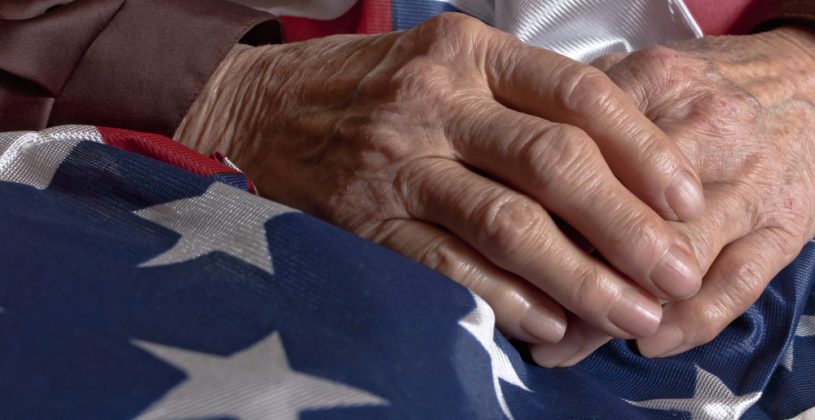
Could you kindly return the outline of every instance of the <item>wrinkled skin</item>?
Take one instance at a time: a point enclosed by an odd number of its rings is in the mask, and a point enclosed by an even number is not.
[[[691,223],[674,225],[688,240],[705,274],[701,291],[694,298],[665,305],[663,322],[656,334],[637,341],[641,354],[651,357],[663,357],[677,354],[710,341],[754,303],[774,276],[793,259],[815,234],[815,133],[811,126],[815,119],[815,34],[798,28],[783,28],[762,34],[734,37],[714,37],[686,42],[670,48],[658,47],[627,55],[614,55],[600,59],[595,65],[605,70],[654,122],[676,141],[703,180],[707,205],[705,216]],[[560,344],[533,346],[534,359],[545,366],[566,366],[581,360],[610,338],[584,323],[576,321]]]
[[[253,179],[264,196],[318,216],[359,235],[389,247],[436,270],[474,290],[494,307],[499,327],[509,335],[535,344],[560,341],[567,326],[564,308],[602,333],[621,338],[645,337],[655,332],[662,316],[658,300],[677,300],[696,294],[702,276],[684,238],[664,220],[693,220],[705,210],[700,181],[679,149],[600,70],[530,46],[464,15],[447,14],[433,19],[408,32],[371,36],[337,36],[306,42],[236,51],[219,69],[178,130],[176,139],[204,153],[221,149]],[[557,215],[589,241],[610,263],[601,262],[571,240],[553,220]]]

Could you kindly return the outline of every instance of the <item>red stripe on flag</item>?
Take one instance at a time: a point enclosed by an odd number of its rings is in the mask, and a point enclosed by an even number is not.
[[[370,34],[383,33],[392,31],[392,5],[391,0],[362,0],[362,11],[360,20],[357,29],[357,33]]]
[[[354,33],[359,23],[362,7],[362,3],[358,2],[347,12],[338,18],[333,20],[318,20],[299,17],[282,16],[280,19],[284,26],[285,30],[285,37],[287,42],[295,42],[337,34],[348,33]]]
[[[385,33],[392,31],[392,5],[390,0],[360,0],[347,12],[338,18],[331,20],[320,20],[298,17],[285,16],[279,17],[285,28],[286,42],[294,42],[338,34],[356,33],[365,34]]]
[[[207,177],[226,174],[234,174],[244,176],[241,172],[231,168],[215,160],[206,157],[169,138],[160,135],[106,127],[97,127],[102,139],[107,145],[161,161],[199,175]],[[247,184],[250,192],[254,192],[254,188],[251,182],[247,177]]]

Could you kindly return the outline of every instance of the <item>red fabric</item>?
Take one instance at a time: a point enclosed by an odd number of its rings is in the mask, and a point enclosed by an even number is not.
[[[324,21],[298,17],[293,17],[283,16],[279,18],[285,29],[285,38],[287,42],[296,42],[335,34],[346,33],[354,33],[359,22],[362,8],[362,2],[357,2],[348,12],[336,19],[328,21]]]
[[[716,1],[706,0],[684,0],[687,6],[701,28],[705,35],[738,34],[748,33],[760,23],[769,18],[782,1],[778,0],[720,0]]]
[[[370,34],[390,32],[393,26],[392,19],[392,7],[391,0],[361,0],[362,8],[361,18],[356,31],[358,33]]]
[[[243,175],[242,173],[215,160],[206,157],[180,144],[169,138],[160,135],[106,127],[97,127],[100,134],[105,144],[164,162],[199,175],[208,177],[226,174]],[[250,192],[254,192],[254,188],[247,177],[247,184]]]
[[[390,0],[360,0],[347,12],[338,18],[326,21],[299,17],[281,16],[280,20],[286,29],[285,37],[287,42],[294,42],[338,34],[356,33],[361,34],[372,34],[388,32],[392,30],[392,13]]]

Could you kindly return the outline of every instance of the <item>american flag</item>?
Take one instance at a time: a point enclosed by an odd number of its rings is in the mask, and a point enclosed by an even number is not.
[[[681,416],[695,418],[791,418],[815,407],[815,245],[808,245],[798,259],[774,280],[758,302],[711,344],[672,358],[652,361],[639,356],[629,343],[615,340],[572,369],[545,369],[532,364],[521,344],[508,342],[494,327],[494,314],[488,305],[457,284],[409,260],[316,219],[247,192],[248,183],[237,171],[202,158],[163,137],[81,125],[0,135],[0,251],[3,273],[0,289],[0,417],[12,419],[43,418],[511,418],[640,418]]]
[[[309,216],[252,194],[252,184],[223,157],[205,158],[162,136],[100,127],[63,125],[40,132],[0,132],[0,419],[174,418],[307,419],[334,418],[683,418],[702,419],[815,417],[815,244],[811,243],[770,285],[755,305],[709,344],[672,358],[651,360],[638,355],[631,343],[615,339],[574,368],[544,369],[531,362],[522,343],[509,342],[495,329],[493,311],[481,300],[452,281],[401,256]]]

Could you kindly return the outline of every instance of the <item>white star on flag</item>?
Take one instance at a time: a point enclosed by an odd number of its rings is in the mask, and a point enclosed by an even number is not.
[[[375,395],[341,383],[294,371],[289,365],[284,347],[276,331],[249,348],[226,357],[203,353],[135,340],[134,344],[184,372],[187,378],[139,415],[138,419],[199,418],[230,417],[243,420],[278,419],[298,419],[300,411],[346,407],[387,405],[386,401]]]
[[[509,419],[514,418],[508,406],[499,380],[503,380],[524,390],[531,392],[518,375],[505,352],[497,345],[494,339],[495,331],[495,315],[490,306],[480,297],[473,295],[477,307],[458,323],[475,337],[488,353],[490,360],[492,381],[497,399],[502,410]]]
[[[784,358],[782,364],[788,371],[792,371],[794,358],[794,342],[796,337],[810,337],[815,336],[815,315],[803,315],[800,319],[795,332],[784,355]]]
[[[762,392],[755,392],[741,396],[737,396],[716,376],[696,365],[697,372],[695,390],[693,397],[681,399],[658,399],[642,401],[635,401],[625,400],[631,405],[658,410],[689,411],[693,420],[724,420],[740,418],[761,396]]]
[[[284,206],[250,194],[219,182],[214,182],[203,195],[156,205],[134,212],[137,216],[153,222],[179,233],[181,237],[172,248],[141,264],[140,267],[155,267],[185,262],[218,251],[225,253],[272,274],[274,272],[267,239],[265,225],[272,217],[296,211]]]

